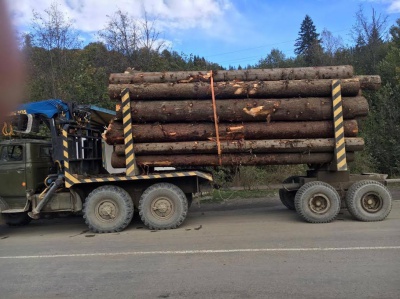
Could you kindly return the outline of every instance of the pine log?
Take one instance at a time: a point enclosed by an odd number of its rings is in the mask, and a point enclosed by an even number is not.
[[[341,66],[304,67],[298,68],[283,68],[261,69],[235,70],[221,70],[213,71],[213,79],[215,82],[228,81],[257,81],[255,80],[267,81],[313,79],[340,79],[351,78],[353,75],[353,67],[349,65]],[[147,83],[186,83],[204,81],[209,82],[211,74],[210,71],[187,71],[165,72],[150,72],[128,71],[124,73],[114,73],[109,76],[109,84],[124,84]]]
[[[325,152],[333,152],[335,142],[333,138],[327,139],[295,139],[261,140],[247,140],[225,141],[221,142],[221,149],[223,153],[302,153]],[[142,155],[182,154],[213,154],[217,153],[217,143],[214,141],[186,141],[188,142],[148,143],[138,143],[134,144],[134,151],[137,156]],[[352,152],[364,150],[364,140],[361,138],[345,138],[346,150]],[[125,145],[117,145],[114,150],[117,156],[125,156]]]
[[[309,154],[291,153],[279,153],[277,154],[230,154],[222,155],[222,165],[226,166],[241,165],[276,165],[299,164],[323,164],[331,162],[333,159],[333,153],[313,153]],[[145,167],[188,166],[219,166],[219,160],[218,155],[154,155],[152,156],[137,156],[136,161],[139,167]],[[114,152],[111,158],[111,165],[115,168],[121,168],[125,167],[125,157],[119,156]],[[347,155],[347,159],[349,162],[354,160],[354,153],[349,152]]]
[[[221,140],[239,140],[244,139],[249,140],[280,139],[319,138],[332,138],[334,130],[333,121],[313,121],[309,122],[283,122],[243,123],[233,124],[219,123],[219,134]],[[176,123],[174,124],[151,124],[133,125],[133,135],[134,143],[155,142],[197,141],[215,140],[215,128],[213,123],[196,123],[190,124]],[[124,142],[122,122],[114,121],[108,127],[103,137],[108,144],[123,144]],[[348,120],[344,122],[344,132],[346,137],[356,137],[358,132],[358,125],[356,120]]]
[[[319,79],[317,80],[292,80],[270,81],[256,81],[240,82],[234,81],[214,83],[215,98],[219,99],[240,98],[270,98],[274,97],[278,98],[289,97],[322,97],[331,96],[332,90],[332,80],[326,79]],[[211,99],[211,89],[209,83],[201,82],[196,83],[181,83],[177,84],[171,83],[164,83],[122,84],[110,84],[108,88],[110,99],[120,99],[121,92],[127,87],[130,91],[131,100],[149,100],[184,99]],[[355,96],[359,93],[360,87],[360,83],[358,79],[343,79],[341,82],[341,90],[342,96]]]
[[[264,121],[290,121],[294,120],[299,121],[324,120],[332,119],[332,98],[293,98],[291,99],[232,99],[218,100],[216,104],[218,119],[222,122],[241,122]],[[190,122],[213,121],[213,109],[211,101],[198,101],[192,100],[184,101],[139,101],[131,102],[132,115],[133,121],[137,123],[156,122]],[[343,114],[345,119],[350,119],[367,116],[369,108],[367,100],[363,97],[351,97],[349,98],[343,98]],[[117,113],[117,119],[122,119],[122,112]]]
[[[366,90],[370,90],[374,91],[378,90],[381,86],[381,77],[377,75],[371,75],[365,76],[367,75],[363,75],[361,76],[357,76],[354,78],[358,78],[360,82],[361,89]]]

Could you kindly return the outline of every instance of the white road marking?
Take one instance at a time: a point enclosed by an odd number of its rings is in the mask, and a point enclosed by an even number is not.
[[[237,249],[203,250],[193,250],[171,251],[140,251],[103,253],[99,252],[95,253],[67,254],[41,255],[8,256],[0,256],[0,259],[31,259],[54,258],[96,257],[101,256],[107,257],[122,256],[131,256],[154,255],[172,255],[195,254],[207,254],[230,253],[245,253],[280,252],[300,252],[323,251],[351,251],[374,250],[400,250],[400,246],[382,246],[378,247],[328,247],[326,248],[322,247],[300,248],[271,248],[249,249]]]

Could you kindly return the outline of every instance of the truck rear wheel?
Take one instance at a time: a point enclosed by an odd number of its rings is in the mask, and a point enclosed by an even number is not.
[[[333,221],[337,216],[340,210],[341,200],[337,191],[329,184],[319,181],[315,181],[304,184],[297,192],[295,198],[295,205],[297,213],[308,222],[313,223],[327,223]]]
[[[188,201],[185,196],[185,195],[181,189],[174,185],[169,183],[157,183],[146,189],[139,200],[139,214],[144,224],[151,229],[174,229],[181,225],[187,216],[188,206]]]
[[[293,191],[290,191],[283,188],[279,189],[279,196],[282,203],[285,206],[290,210],[295,210],[295,205],[294,201],[297,191],[298,190]],[[298,183],[300,177],[298,176],[291,176],[287,178],[282,182],[283,184],[290,183]]]
[[[84,212],[84,219],[90,230],[96,233],[102,233],[119,232],[126,228],[130,223],[132,221],[134,208],[133,202],[129,194],[123,189],[117,186],[106,185],[97,188],[91,192],[85,200],[83,214]]]
[[[392,196],[385,186],[376,181],[370,180],[364,180],[355,183],[350,187],[346,195],[346,204],[351,215],[357,220],[370,222],[373,221],[380,221],[385,219],[391,211],[392,205]]]

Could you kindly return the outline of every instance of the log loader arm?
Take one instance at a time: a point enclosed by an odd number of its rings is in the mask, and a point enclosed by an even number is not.
[[[101,164],[101,148],[98,141],[101,132],[114,116],[115,112],[91,105],[79,105],[72,103],[66,103],[60,100],[48,100],[39,102],[27,103],[19,106],[15,111],[10,114],[2,128],[2,135],[11,139],[16,136],[26,140],[27,144],[33,139],[48,139],[51,143],[51,168],[45,181],[47,187],[41,194],[41,200],[39,204],[33,208],[29,215],[32,218],[38,218],[42,209],[53,197],[57,190],[64,188],[64,184],[66,172],[65,171],[71,160],[75,161],[71,163],[75,167],[80,167],[79,173],[83,173],[89,169]],[[24,167],[37,167],[29,163],[32,156],[26,156],[27,162]],[[27,197],[29,202],[33,198],[31,192],[30,188]],[[86,133],[80,136],[81,131]],[[65,138],[67,131],[69,135]],[[89,158],[89,153],[93,154]],[[69,156],[69,161],[65,160]]]
[[[2,131],[2,135],[10,137],[15,134],[30,137],[35,133],[34,138],[50,138],[52,143],[52,155],[53,161],[57,161],[62,162],[64,158],[62,144],[62,130],[65,125],[73,125],[77,127],[95,129],[100,129],[107,125],[115,113],[115,112],[92,105],[80,105],[73,103],[67,103],[57,99],[52,99],[43,101],[28,103],[20,105],[17,109],[10,114],[3,126]],[[43,137],[43,124],[47,129],[47,133]]]

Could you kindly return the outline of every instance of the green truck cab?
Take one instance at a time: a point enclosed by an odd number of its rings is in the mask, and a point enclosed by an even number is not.
[[[31,219],[26,215],[29,208],[29,202],[27,194],[32,193],[41,193],[45,188],[45,181],[51,171],[53,165],[51,157],[51,145],[50,141],[30,139],[17,139],[13,140],[8,140],[0,142],[0,202],[2,212],[6,222],[11,225],[16,225],[23,224]]]

